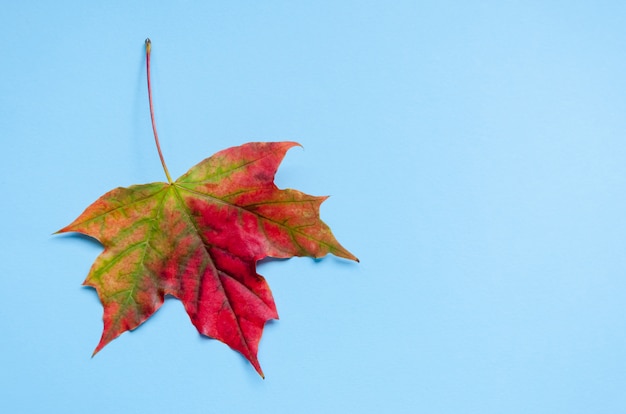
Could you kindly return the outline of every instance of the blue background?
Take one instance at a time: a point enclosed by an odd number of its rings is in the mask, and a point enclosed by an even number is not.
[[[617,1],[316,1],[182,1],[163,6],[154,1],[67,2],[4,2],[0,16],[0,217],[3,242],[0,257],[0,403],[6,412],[340,413],[344,412],[437,413],[626,413],[626,162],[626,3]],[[155,108],[165,158],[174,177],[220,149],[256,140],[297,140],[305,147],[290,150],[277,176],[276,184],[318,195],[332,194],[321,212],[339,240],[362,260],[359,265],[335,258],[275,261],[259,266],[273,290],[281,319],[268,325],[258,353],[267,378],[263,381],[241,356],[221,343],[198,336],[179,302],[171,298],[145,325],[117,339],[91,360],[90,354],[100,338],[102,310],[94,291],[80,286],[101,247],[76,236],[51,236],[106,191],[118,186],[165,180],[150,130],[143,41],[148,35],[153,40],[153,77]]]

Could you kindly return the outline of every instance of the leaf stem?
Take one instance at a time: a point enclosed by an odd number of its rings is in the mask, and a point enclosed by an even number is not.
[[[146,57],[147,83],[149,102],[150,112],[153,131],[156,145],[162,166],[164,170],[166,176],[169,183],[172,184],[173,182],[166,165],[160,146],[154,115],[152,95],[151,86],[150,63],[151,47],[151,42],[149,38],[145,39]]]

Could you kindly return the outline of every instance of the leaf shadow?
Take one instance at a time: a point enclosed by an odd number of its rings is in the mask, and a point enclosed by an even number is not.
[[[357,262],[329,254],[318,258],[306,257],[278,258],[271,257],[267,257],[258,261],[257,265],[271,264],[277,262],[282,262],[294,259],[308,259],[312,261],[314,266],[318,266],[323,264],[325,262],[332,261],[333,264],[344,267],[353,267],[359,264],[361,262]]]
[[[102,244],[96,239],[90,236],[80,233],[54,233],[53,236],[63,239],[76,240],[81,240],[84,244],[84,242],[88,243],[91,247],[95,247],[101,249],[103,248]]]
[[[290,259],[288,258],[281,258],[269,257],[265,257],[257,262],[257,265],[270,264],[268,263],[281,262],[287,261]]]

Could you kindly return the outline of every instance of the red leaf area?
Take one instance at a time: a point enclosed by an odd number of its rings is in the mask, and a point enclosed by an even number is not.
[[[192,322],[200,333],[223,342],[246,357],[262,377],[263,375],[257,356],[258,346],[265,323],[278,317],[271,291],[264,278],[256,273],[256,262],[266,257],[287,258],[294,256],[320,257],[329,253],[351,260],[358,260],[337,242],[328,226],[319,219],[319,206],[327,198],[312,196],[290,189],[278,189],[273,181],[277,169],[287,150],[298,144],[291,142],[250,143],[224,150],[202,161],[173,183],[154,183],[114,189],[101,197],[84,211],[75,221],[58,232],[79,232],[95,238],[104,246],[104,250],[95,261],[84,283],[96,289],[104,308],[104,332],[94,354],[125,331],[135,329],[155,312],[163,303],[165,295],[171,295],[181,300]]]

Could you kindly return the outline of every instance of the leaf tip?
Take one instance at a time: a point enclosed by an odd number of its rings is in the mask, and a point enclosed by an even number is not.
[[[343,257],[349,260],[351,260],[357,263],[360,263],[360,261],[357,257],[350,253],[351,252],[346,251],[348,255],[342,256],[339,257]]]
[[[52,235],[56,235],[69,232],[70,231],[69,228],[70,226],[68,225],[52,233]]]
[[[250,361],[257,372],[261,377],[264,381],[265,380],[265,376],[257,360],[254,362]]]

